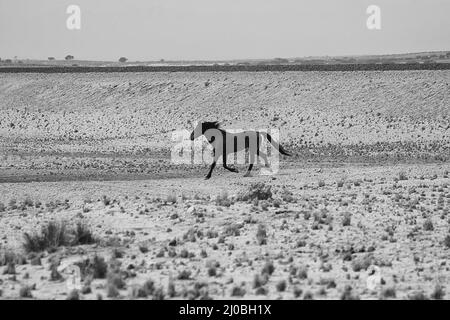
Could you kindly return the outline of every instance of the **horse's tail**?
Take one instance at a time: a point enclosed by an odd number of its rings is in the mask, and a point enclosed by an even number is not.
[[[288,156],[292,156],[292,154],[287,151],[283,148],[281,144],[277,143],[270,135],[270,134],[267,133],[266,136],[267,140],[282,154]]]

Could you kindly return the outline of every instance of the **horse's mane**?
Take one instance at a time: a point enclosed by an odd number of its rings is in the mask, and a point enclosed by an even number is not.
[[[218,121],[214,121],[212,122],[203,122],[202,124],[203,128],[202,128],[203,130],[214,129],[220,129],[221,127],[220,123]]]

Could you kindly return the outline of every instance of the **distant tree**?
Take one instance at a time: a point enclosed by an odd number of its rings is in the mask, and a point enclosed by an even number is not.
[[[121,57],[119,60],[119,62],[124,63],[128,60],[126,57]]]
[[[5,63],[10,64],[12,63],[12,60],[11,59],[7,59],[6,58]]]
[[[166,61],[164,59],[160,59],[161,64],[162,63]]]
[[[65,60],[69,60],[67,61],[72,60],[74,59],[74,56],[70,55],[67,55],[65,58]]]
[[[49,62],[50,61],[54,61],[56,59],[53,57],[48,57]]]

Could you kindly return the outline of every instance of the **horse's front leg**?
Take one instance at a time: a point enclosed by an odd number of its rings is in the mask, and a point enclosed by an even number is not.
[[[208,173],[205,178],[205,180],[207,180],[211,178],[212,172],[214,169],[216,165],[216,161],[214,160],[210,167],[210,169]]]
[[[206,177],[205,176],[205,180],[207,180],[211,178],[212,172],[214,169],[216,165],[216,163],[218,159],[218,155],[215,151],[214,149],[214,158],[213,162],[210,167],[210,169]]]

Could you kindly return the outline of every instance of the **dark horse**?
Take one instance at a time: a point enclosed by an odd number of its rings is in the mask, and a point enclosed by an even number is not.
[[[223,164],[224,168],[232,172],[239,172],[236,168],[229,167],[226,162],[228,154],[235,153],[244,150],[248,151],[249,155],[249,166],[245,175],[246,177],[249,176],[255,162],[257,156],[261,156],[265,163],[266,168],[270,166],[267,158],[267,154],[260,150],[260,146],[261,140],[265,138],[282,154],[288,156],[292,156],[284,148],[275,141],[272,138],[268,133],[256,131],[244,131],[236,133],[228,132],[220,128],[220,124],[217,122],[202,122],[204,123],[199,123],[190,136],[191,141],[203,135],[213,147],[214,160],[205,179],[209,179],[216,165],[216,161],[222,156]]]

